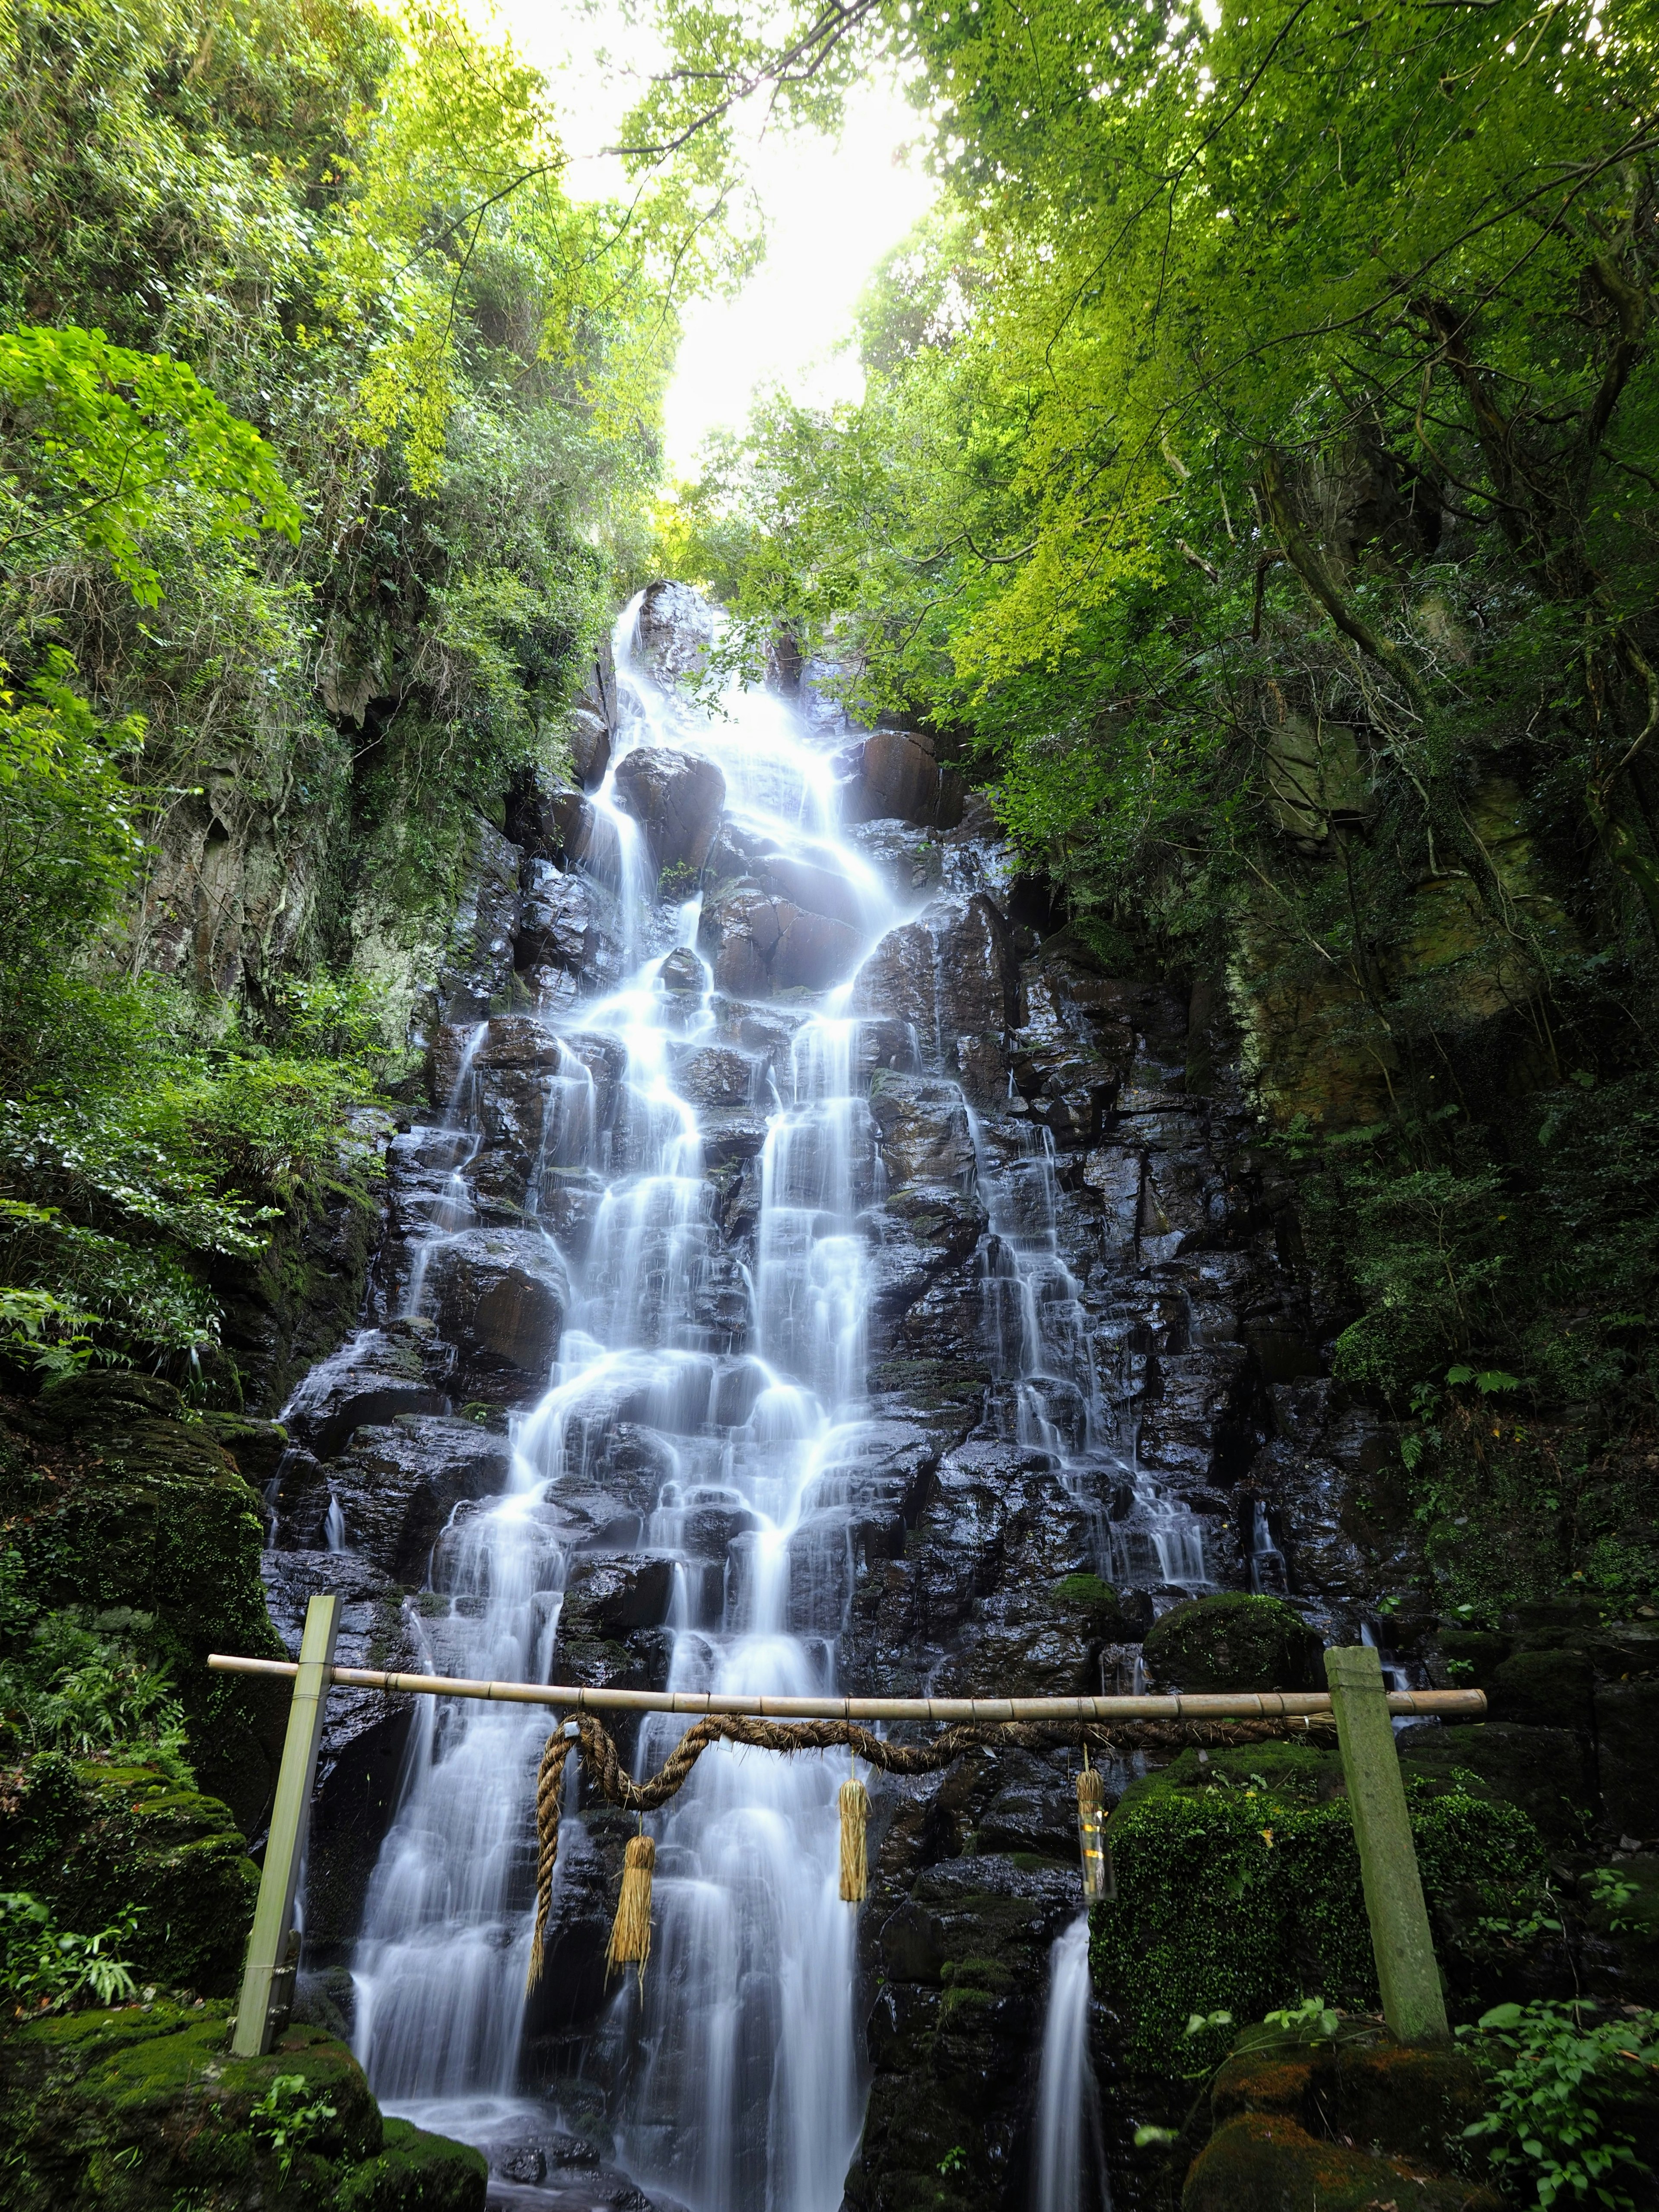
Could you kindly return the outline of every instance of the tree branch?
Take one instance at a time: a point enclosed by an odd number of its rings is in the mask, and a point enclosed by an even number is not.
[[[1284,549],[1284,556],[1340,630],[1395,678],[1425,720],[1430,716],[1430,702],[1422,684],[1404,655],[1390,641],[1376,634],[1346,603],[1322,554],[1304,534],[1297,522],[1279,454],[1270,448],[1263,459],[1261,475],[1265,499]]]

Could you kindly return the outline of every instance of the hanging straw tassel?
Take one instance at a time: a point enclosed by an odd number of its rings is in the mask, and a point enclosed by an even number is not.
[[[607,1972],[628,1963],[636,1963],[641,1986],[651,1946],[652,1880],[656,1852],[653,1839],[641,1833],[629,1840],[625,1848],[623,1872],[618,1905],[606,1954]]]
[[[1076,1778],[1079,1835],[1085,1899],[1089,1901],[1115,1896],[1115,1872],[1104,1832],[1104,1784],[1099,1771],[1085,1766]]]
[[[864,1901],[867,1892],[866,1828],[870,1802],[865,1786],[855,1777],[842,1785],[839,1793],[841,1824],[840,1845],[840,1894],[842,1900],[855,1903]]]

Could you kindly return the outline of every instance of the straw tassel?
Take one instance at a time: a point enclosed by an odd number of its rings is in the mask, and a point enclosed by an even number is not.
[[[1104,1832],[1104,1782],[1099,1771],[1086,1765],[1076,1778],[1079,1834],[1085,1899],[1091,1901],[1115,1896],[1115,1872]]]
[[[840,1896],[844,1901],[858,1903],[865,1899],[867,1891],[866,1829],[870,1802],[865,1786],[855,1777],[842,1785],[839,1793],[841,1824],[840,1850]]]
[[[628,1963],[636,1963],[641,1986],[651,1946],[652,1881],[656,1852],[653,1839],[641,1832],[627,1842],[619,1900],[606,1955],[607,1972]]]

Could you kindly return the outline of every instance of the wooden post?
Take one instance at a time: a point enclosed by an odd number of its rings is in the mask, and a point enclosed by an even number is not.
[[[1324,1655],[1357,1843],[1385,2020],[1401,2041],[1416,2044],[1447,2041],[1449,2033],[1379,1659],[1375,1648],[1328,1648]]]
[[[265,1850],[260,1887],[247,1954],[232,2046],[235,2056],[252,2058],[268,2052],[272,2039],[272,1984],[286,1962],[292,1916],[310,1808],[327,1690],[325,1671],[331,1663],[338,1620],[338,1596],[318,1595],[309,1600],[273,1811]]]

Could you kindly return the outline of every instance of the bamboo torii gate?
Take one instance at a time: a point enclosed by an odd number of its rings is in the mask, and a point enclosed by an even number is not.
[[[1390,2030],[1408,2044],[1446,2041],[1449,2032],[1391,1723],[1395,1717],[1482,1717],[1487,1701],[1480,1690],[1387,1692],[1377,1653],[1370,1646],[1327,1650],[1328,1692],[1038,1698],[794,1698],[698,1692],[652,1692],[478,1680],[349,1668],[332,1663],[340,1601],[331,1594],[310,1599],[298,1662],[212,1654],[206,1663],[214,1671],[292,1680],[294,1692],[232,2045],[239,2057],[268,2052],[292,1982],[289,1936],[328,1689],[334,1686],[544,1705],[562,1712],[748,1717],[775,1722],[921,1722],[981,1725],[1274,1721],[1291,1726],[1334,1719],[1346,1777],[1385,2018]]]

